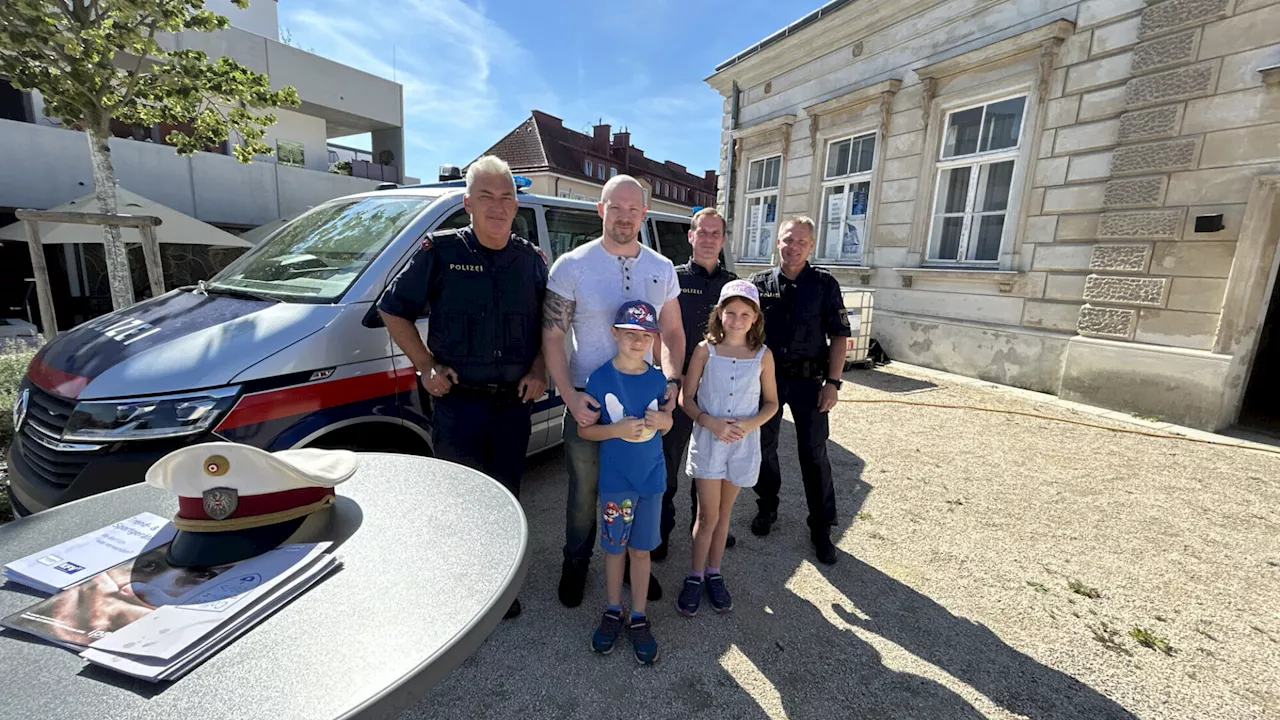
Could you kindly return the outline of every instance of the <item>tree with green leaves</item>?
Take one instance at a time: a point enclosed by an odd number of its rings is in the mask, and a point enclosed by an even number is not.
[[[271,113],[256,114],[251,110],[296,106],[301,103],[293,87],[272,90],[269,79],[226,56],[211,62],[202,50],[173,50],[172,33],[218,31],[230,25],[226,17],[204,9],[204,0],[0,0],[0,70],[18,89],[39,91],[44,99],[46,116],[62,118],[64,125],[82,128],[88,137],[96,197],[101,213],[117,213],[116,187],[109,143],[111,119],[143,127],[158,123],[185,126],[185,131],[174,130],[164,139],[185,156],[227,140],[232,130],[240,137],[233,150],[239,162],[249,163],[255,155],[270,155],[273,149],[262,140],[266,129],[277,121]],[[133,290],[119,226],[104,226],[104,243],[113,304],[116,309],[133,305]],[[250,0],[231,0],[237,8],[246,9]]]

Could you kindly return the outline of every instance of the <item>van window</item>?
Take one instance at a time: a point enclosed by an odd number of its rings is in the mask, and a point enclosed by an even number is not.
[[[681,265],[687,262],[691,256],[692,250],[688,240],[689,225],[685,223],[654,219],[653,224],[656,229],[656,237],[661,252],[677,266]]]
[[[536,246],[539,244],[536,216],[536,211],[531,207],[520,207],[513,221],[511,232],[526,239]],[[469,215],[463,207],[452,214],[435,229],[438,231],[464,228],[472,223]]]
[[[603,232],[602,220],[597,213],[580,210],[548,207],[544,211],[553,254],[552,260],[566,252],[601,236]]]
[[[434,196],[381,196],[339,200],[323,204],[294,219],[256,248],[239,257],[211,279],[210,285],[242,289],[302,302],[331,302],[340,298],[363,271],[404,228],[434,201]]]

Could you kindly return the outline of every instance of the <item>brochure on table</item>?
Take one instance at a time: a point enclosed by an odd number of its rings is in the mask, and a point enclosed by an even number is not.
[[[238,563],[235,567],[190,593],[176,604],[164,606],[106,637],[92,643],[91,647],[96,650],[169,660],[216,628],[262,598],[271,594],[274,589],[311,565],[332,543],[287,545]]]
[[[320,556],[314,563],[285,583],[278,592],[245,609],[242,613],[172,659],[168,660],[139,655],[119,654],[101,651],[91,647],[82,652],[81,656],[92,663],[106,667],[118,672],[153,682],[179,679],[205,659],[213,655],[277,609],[307,589],[341,564],[336,557],[326,554]]]
[[[57,593],[145,552],[170,542],[177,531],[170,521],[152,513],[145,512],[7,564],[4,568],[4,579],[50,594]]]
[[[90,662],[153,681],[180,676],[340,565],[338,559],[326,553],[332,542],[285,545],[240,562],[205,568],[176,568],[166,562],[167,545],[155,548],[0,620],[1,625],[78,652]]]

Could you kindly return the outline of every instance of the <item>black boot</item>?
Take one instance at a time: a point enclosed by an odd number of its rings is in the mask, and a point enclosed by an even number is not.
[[[558,589],[558,593],[561,603],[567,607],[574,608],[580,605],[583,599],[584,590],[590,559],[567,559],[563,562],[561,576]]]
[[[751,524],[752,533],[758,536],[767,536],[770,532],[771,526],[777,519],[777,515],[776,511],[771,512],[759,511]]]
[[[811,532],[811,540],[814,546],[816,555],[820,562],[830,565],[836,563],[837,559],[837,552],[830,538],[830,530],[815,530]]]

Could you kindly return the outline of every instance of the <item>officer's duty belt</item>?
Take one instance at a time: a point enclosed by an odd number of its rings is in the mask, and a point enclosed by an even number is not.
[[[458,392],[489,397],[505,396],[514,397],[519,397],[518,389],[518,385],[500,385],[496,384],[476,385],[456,383],[451,388],[451,392]]]
[[[803,360],[799,361],[780,361],[776,363],[776,375],[789,378],[802,379],[818,379],[825,378],[828,364],[827,360]]]

